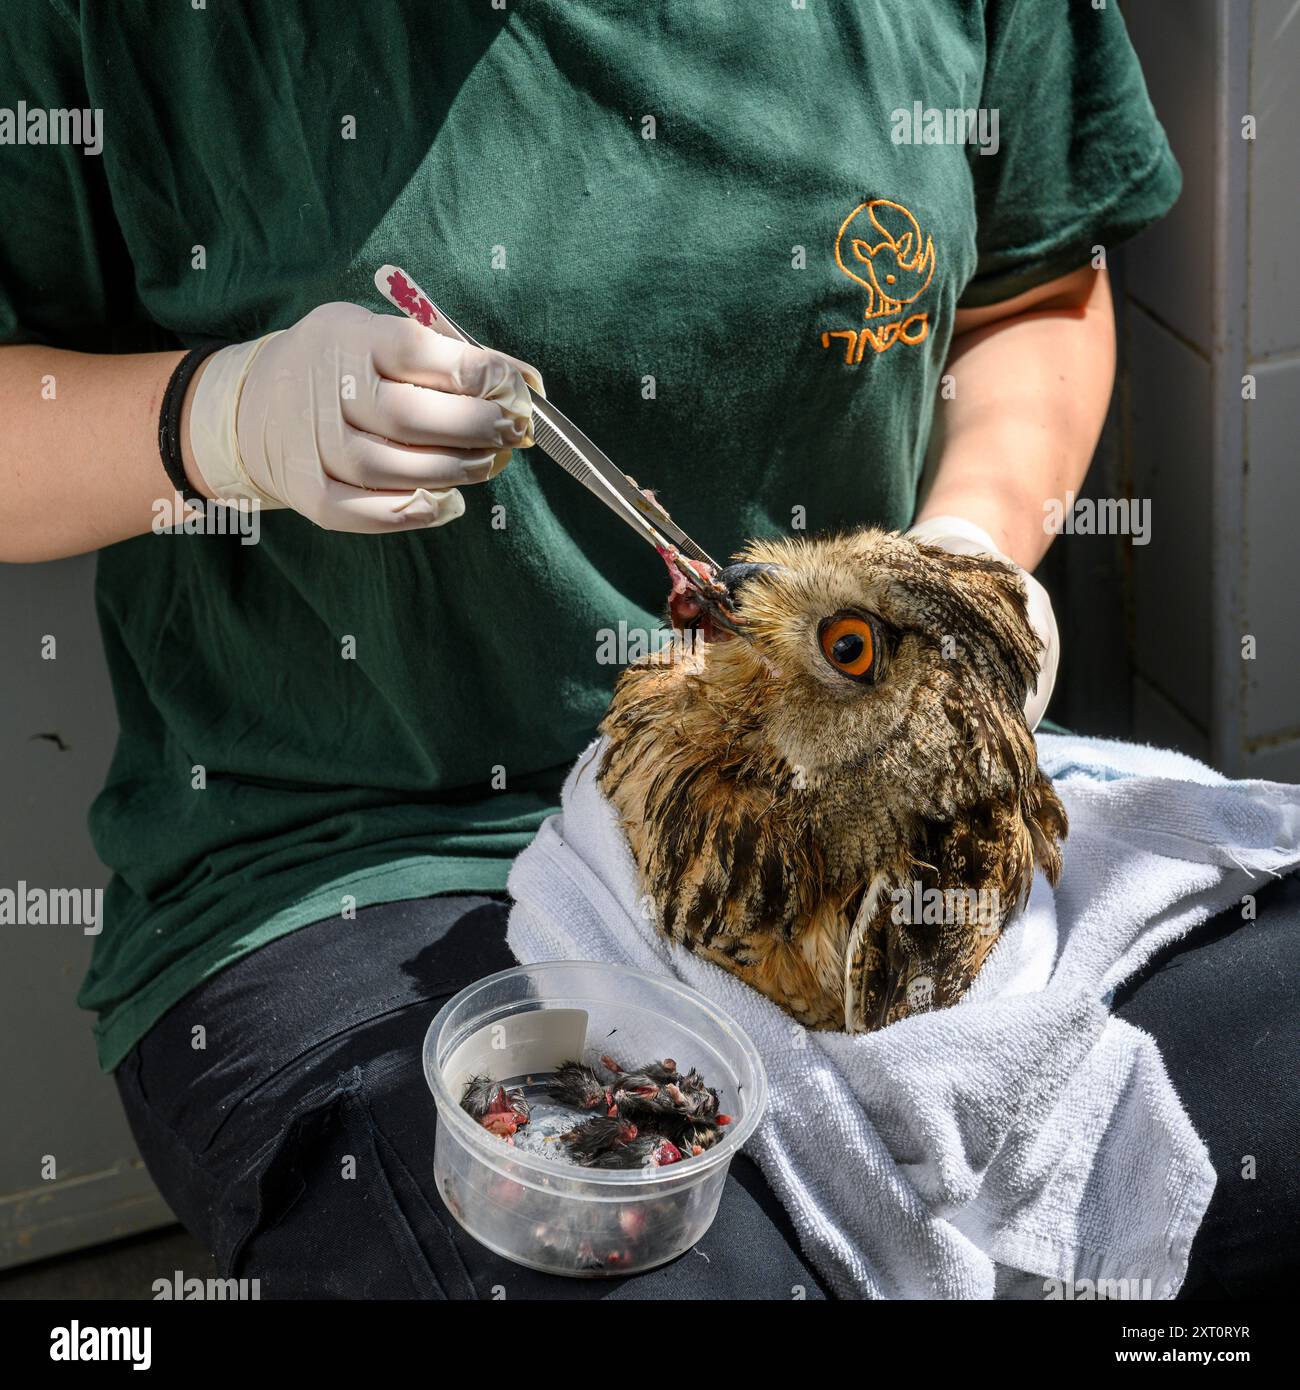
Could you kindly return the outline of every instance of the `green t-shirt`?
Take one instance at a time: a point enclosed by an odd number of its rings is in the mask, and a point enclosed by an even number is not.
[[[910,521],[955,309],[1004,299],[1079,266],[1163,214],[1180,181],[1116,9],[1059,0],[819,0],[738,4],[733,0],[534,0],[345,4],[292,0],[258,5],[6,0],[0,91],[13,107],[102,109],[103,153],[29,143],[0,145],[0,339],[99,351],[152,350],[283,329],[322,301],[349,300],[386,312],[370,281],[380,263],[399,263],[479,339],[537,364],[554,399],[719,557],[751,536]],[[100,1063],[112,1069],[159,1015],[207,976],[278,935],[356,904],[504,885],[508,863],[554,806],[564,769],[594,732],[618,672],[607,633],[659,626],[666,580],[658,558],[545,457],[519,455],[500,478],[466,491],[467,515],[441,530],[379,537],[327,533],[291,512],[264,514],[259,545],[220,536],[144,535],[101,552],[96,593],[122,730],[106,786],[90,814],[95,846],[114,874],[81,1003],[97,1012]],[[984,108],[965,144],[959,112]]]

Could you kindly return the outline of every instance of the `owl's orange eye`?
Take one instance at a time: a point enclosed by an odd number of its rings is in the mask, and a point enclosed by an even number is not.
[[[856,615],[848,614],[826,620],[821,626],[819,637],[822,652],[829,663],[845,675],[860,680],[871,679],[875,673],[878,648],[875,630],[870,620]]]

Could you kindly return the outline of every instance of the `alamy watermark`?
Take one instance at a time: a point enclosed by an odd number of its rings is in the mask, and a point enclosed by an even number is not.
[[[911,108],[901,107],[891,111],[891,141],[896,145],[975,145],[982,156],[996,155],[1000,146],[999,127],[1000,117],[998,108],[927,108],[918,99]]]
[[[164,1277],[154,1280],[152,1287],[154,1301],[249,1301],[260,1300],[260,1278],[224,1278],[187,1276],[180,1270],[176,1270],[171,1278]]]
[[[598,665],[631,665],[650,656],[664,656],[693,655],[703,644],[703,639],[696,630],[661,627],[650,629],[630,625],[621,619],[616,628],[601,628],[596,633],[596,661]]]
[[[148,1370],[151,1365],[151,1328],[138,1326],[103,1327],[83,1324],[73,1319],[69,1324],[52,1327],[50,1334],[50,1357],[51,1361],[116,1362],[131,1362],[134,1370]]]
[[[19,880],[16,888],[0,887],[0,925],[70,925],[80,927],[84,935],[98,935],[102,930],[103,889],[79,889],[75,888],[45,889],[28,886],[25,880]]]
[[[996,931],[1001,920],[1000,894],[997,889],[949,888],[924,888],[918,880],[891,890],[891,919],[895,925],[970,925],[986,932]]]
[[[1044,502],[1044,531],[1051,535],[1128,535],[1135,546],[1143,546],[1149,543],[1151,536],[1151,499],[1107,498],[1076,498],[1074,491],[1067,491],[1063,499],[1051,498]]]
[[[66,145],[81,146],[84,156],[98,156],[103,150],[103,110],[99,108],[28,108],[26,101],[19,101],[16,107],[0,107],[0,145]]]
[[[1043,1281],[1044,1301],[1094,1301],[1101,1300],[1116,1301],[1152,1300],[1153,1296],[1152,1280],[1148,1278],[1126,1277],[1127,1278],[1066,1280],[1048,1279]]]
[[[260,502],[256,500],[223,501],[212,499],[185,501],[178,492],[168,497],[160,497],[153,502],[151,528],[154,534],[215,535],[238,535],[241,545],[256,545],[260,539]]]

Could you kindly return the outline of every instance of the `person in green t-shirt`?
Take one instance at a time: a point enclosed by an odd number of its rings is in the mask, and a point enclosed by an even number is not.
[[[664,594],[659,562],[554,465],[528,455],[533,391],[546,390],[716,555],[753,536],[881,524],[1001,553],[1031,571],[1045,552],[1044,505],[1079,486],[1112,391],[1114,332],[1103,253],[1165,213],[1181,181],[1115,6],[939,0],[921,6],[590,3],[157,6],[16,0],[6,7],[0,86],[34,113],[81,112],[83,145],[11,141],[0,153],[0,381],[8,413],[0,469],[0,561],[39,561],[98,549],[97,602],[121,734],[90,828],[113,879],[82,1000],[163,1194],[230,1273],[264,1275],[264,1293],[480,1295],[494,1284],[544,1293],[550,1283],[478,1250],[446,1218],[425,1174],[430,1122],[417,1045],[434,1003],[504,964],[505,871],[557,800],[565,769],[595,732],[619,668],[601,659],[610,632],[656,628]],[[707,1263],[691,1265],[691,1291],[710,1296],[818,1287],[771,1192],[738,1158]],[[491,351],[460,346],[386,310],[370,280],[384,262],[402,265]],[[165,530],[175,482],[203,500],[255,499],[258,536]],[[158,456],[160,413],[176,405],[171,481]],[[361,1182],[336,1181],[340,1152],[363,1154]]]

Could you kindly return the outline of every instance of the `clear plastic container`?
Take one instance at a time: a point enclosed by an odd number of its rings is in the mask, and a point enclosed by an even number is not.
[[[673,980],[620,966],[589,962],[549,962],[503,971],[475,983],[450,1000],[427,1029],[423,1052],[424,1071],[437,1105],[435,1168],[438,1190],[461,1227],[490,1249],[520,1264],[561,1275],[593,1277],[632,1273],[657,1266],[688,1250],[705,1233],[716,1213],[730,1160],[756,1128],[766,1107],[767,1079],[754,1044],[736,1022],[693,990]],[[626,1066],[671,1057],[683,1072],[694,1066],[720,1094],[721,1111],[732,1117],[719,1142],[705,1152],[658,1168],[608,1170],[580,1167],[565,1157],[561,1144],[536,1152],[536,1134],[526,1146],[514,1146],[488,1132],[459,1107],[464,1083],[478,1073],[503,1082],[549,1073],[571,1057],[595,1062],[603,1053],[615,1056]]]

